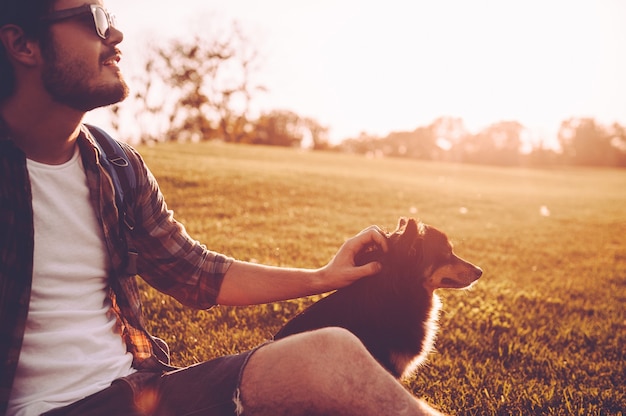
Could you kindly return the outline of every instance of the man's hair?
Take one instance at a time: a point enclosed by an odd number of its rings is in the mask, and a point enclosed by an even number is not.
[[[0,28],[9,24],[13,24],[22,28],[26,37],[33,40],[41,40],[47,33],[47,26],[41,24],[40,18],[52,10],[56,0],[0,0]],[[4,45],[0,41],[0,102],[13,94],[15,86],[15,77],[14,70],[8,58]]]

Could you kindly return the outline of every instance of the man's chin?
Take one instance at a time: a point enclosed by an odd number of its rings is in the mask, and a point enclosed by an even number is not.
[[[129,91],[125,83],[117,88],[100,89],[87,94],[76,96],[72,96],[56,97],[56,101],[79,111],[86,112],[99,108],[119,103],[126,99],[128,97]]]

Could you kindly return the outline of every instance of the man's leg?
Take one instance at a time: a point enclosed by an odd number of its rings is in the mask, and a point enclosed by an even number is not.
[[[376,361],[354,335],[340,328],[326,328],[316,331],[294,335],[265,346],[252,355],[244,370],[240,388],[240,403],[245,416],[316,415],[441,415],[437,411],[412,395]]]
[[[67,406],[44,413],[42,416],[109,416],[113,415],[124,416],[141,416],[143,413],[136,409],[133,397],[133,391],[126,383],[118,382],[105,389],[86,398]]]

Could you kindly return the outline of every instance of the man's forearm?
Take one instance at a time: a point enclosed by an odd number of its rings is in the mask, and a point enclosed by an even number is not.
[[[324,267],[317,269],[304,269],[282,268],[236,261],[230,266],[225,275],[217,300],[219,304],[236,306],[258,304],[296,298],[314,294],[319,294],[346,286],[361,278],[378,272],[382,266],[377,261],[361,266],[355,266],[354,257],[360,250],[373,244],[377,245],[386,251],[386,238],[383,232],[376,226],[371,226],[344,242],[332,260]]]
[[[238,306],[267,303],[277,301],[296,298],[324,292],[333,289],[324,286],[323,269],[302,269],[274,267],[251,263],[235,261],[229,268],[224,278],[217,300],[218,304]]]

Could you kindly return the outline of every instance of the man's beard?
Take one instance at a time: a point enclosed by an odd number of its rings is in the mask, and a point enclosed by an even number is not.
[[[71,58],[64,61],[59,56],[51,43],[42,48],[45,61],[45,65],[42,75],[42,79],[44,87],[55,101],[80,111],[87,112],[91,110],[120,102],[128,96],[128,87],[120,74],[117,82],[97,85],[93,83],[94,78],[99,77],[100,73],[90,74],[84,70],[85,66],[77,60],[72,60],[70,55],[65,55]]]

